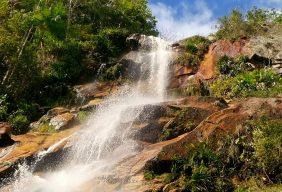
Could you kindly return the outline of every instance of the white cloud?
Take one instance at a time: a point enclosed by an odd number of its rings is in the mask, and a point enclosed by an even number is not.
[[[162,3],[156,3],[150,4],[151,9],[153,13],[156,17],[158,21],[157,26],[162,36],[170,40],[178,40],[187,37],[195,35],[207,35],[215,31],[214,27],[217,21],[213,17],[213,13],[208,7],[204,0],[199,0],[192,4],[185,4],[183,0],[182,3],[178,3],[178,5],[174,7],[168,6]]]

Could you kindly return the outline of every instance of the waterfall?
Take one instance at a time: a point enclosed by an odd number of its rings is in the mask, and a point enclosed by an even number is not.
[[[141,69],[140,79],[138,82],[123,86],[118,93],[113,94],[106,99],[105,102],[94,111],[86,125],[83,129],[69,140],[71,148],[62,167],[56,171],[52,171],[38,175],[28,172],[25,165],[19,169],[16,180],[10,188],[10,191],[23,192],[63,192],[84,191],[82,186],[96,178],[101,178],[110,173],[114,166],[127,157],[133,156],[138,153],[139,147],[138,143],[130,137],[134,120],[139,117],[143,110],[145,105],[158,103],[165,100],[169,66],[172,53],[167,42],[159,38],[142,36],[140,42],[142,46],[139,51],[133,53],[135,62],[139,64]],[[44,154],[48,153],[48,151],[41,153],[40,158]],[[93,191],[104,191],[97,188]]]

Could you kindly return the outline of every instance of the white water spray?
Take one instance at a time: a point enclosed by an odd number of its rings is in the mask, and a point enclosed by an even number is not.
[[[112,174],[113,167],[125,158],[135,155],[138,151],[138,144],[130,136],[133,122],[142,112],[145,105],[157,103],[163,101],[166,96],[166,91],[169,65],[172,53],[169,48],[168,43],[159,38],[142,36],[141,43],[145,48],[133,53],[135,62],[139,64],[141,69],[140,80],[136,83],[125,86],[117,93],[109,97],[91,116],[86,127],[71,138],[72,147],[68,156],[65,160],[63,168],[56,171],[45,173],[39,176],[28,171],[28,167],[24,165],[17,171],[17,180],[12,186],[10,191],[23,192],[67,192],[86,191],[83,187],[87,182]],[[40,154],[40,158],[50,152],[46,151]],[[98,188],[90,190],[97,192],[104,191]]]

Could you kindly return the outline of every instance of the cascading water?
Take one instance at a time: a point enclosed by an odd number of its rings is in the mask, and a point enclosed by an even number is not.
[[[135,62],[139,64],[141,74],[139,82],[122,87],[119,92],[110,96],[91,116],[87,124],[83,130],[75,134],[70,140],[71,149],[61,169],[54,171],[45,173],[39,176],[32,173],[28,167],[23,165],[17,172],[17,177],[15,182],[11,184],[10,191],[23,192],[62,192],[85,191],[83,187],[86,183],[96,179],[105,177],[105,175],[110,174],[116,164],[125,158],[138,153],[138,144],[130,136],[133,122],[141,113],[145,105],[161,102],[165,99],[169,65],[172,53],[167,42],[159,38],[142,36],[140,41],[143,47],[140,51],[132,52]],[[104,191],[96,187],[94,192]],[[41,159],[43,155],[49,152],[43,152],[40,157]]]

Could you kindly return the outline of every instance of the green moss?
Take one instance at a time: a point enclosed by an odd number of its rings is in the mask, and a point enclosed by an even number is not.
[[[40,125],[38,129],[38,132],[45,133],[55,133],[56,131],[54,126],[50,125],[47,123]]]
[[[80,123],[82,123],[87,120],[87,119],[91,113],[92,112],[84,111],[79,111],[77,116],[77,120],[78,119]]]

